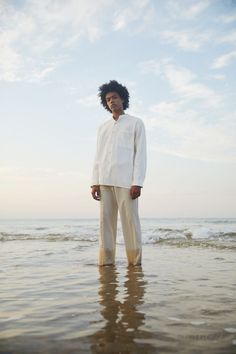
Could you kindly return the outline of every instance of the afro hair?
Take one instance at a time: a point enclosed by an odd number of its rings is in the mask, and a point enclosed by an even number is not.
[[[129,106],[129,93],[126,87],[122,85],[115,80],[112,80],[108,83],[106,83],[99,87],[99,91],[98,96],[100,97],[101,103],[104,106],[105,110],[106,108],[110,113],[111,111],[107,104],[106,99],[106,95],[110,92],[115,92],[119,94],[119,95],[123,100],[123,109],[126,110]]]

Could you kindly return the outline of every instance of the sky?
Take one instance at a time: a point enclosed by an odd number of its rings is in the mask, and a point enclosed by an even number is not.
[[[101,105],[97,95],[99,85],[114,79],[126,86],[130,93],[130,106],[126,113],[140,117],[145,123],[147,138],[148,165],[146,178],[139,201],[140,217],[236,217],[236,1],[230,0],[96,0],[0,0],[0,218],[93,218],[99,216],[99,203],[92,199],[90,193],[91,176],[96,144],[96,136],[99,125],[112,117]]]

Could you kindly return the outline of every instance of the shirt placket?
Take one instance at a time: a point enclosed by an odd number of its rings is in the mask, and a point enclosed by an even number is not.
[[[114,164],[114,157],[115,159],[114,153],[114,149],[116,140],[117,128],[117,122],[115,121],[112,126],[111,134],[110,138],[109,155],[110,166],[113,162]]]

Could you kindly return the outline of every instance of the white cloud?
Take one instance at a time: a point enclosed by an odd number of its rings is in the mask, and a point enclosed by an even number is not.
[[[225,80],[225,75],[219,74],[214,74],[210,75],[210,78],[212,78],[216,80]]]
[[[33,17],[37,19],[37,23],[43,26],[43,31],[54,38],[56,40],[55,34],[64,32],[69,39],[71,35],[78,35],[85,36],[92,41],[99,37],[101,28],[100,20],[105,8],[112,5],[113,1],[103,0],[96,2],[89,0],[81,0],[55,1],[50,0],[39,2],[36,0],[31,0],[28,4],[28,8]]]
[[[160,62],[154,59],[153,59],[143,62],[139,63],[139,68],[140,68],[142,73],[153,73],[157,75],[161,74],[161,67]]]
[[[86,97],[81,97],[76,100],[76,102],[83,105],[87,107],[98,106],[99,104],[99,99],[97,95],[98,94],[91,94],[93,95],[84,96]]]
[[[125,2],[125,6],[124,8],[120,8],[115,15],[113,22],[113,28],[115,31],[124,29],[130,24],[134,22],[139,22],[139,24],[142,22],[147,22],[152,21],[153,17],[152,14],[154,11],[154,9],[151,4],[150,0],[133,0],[129,2]]]
[[[34,31],[35,27],[34,21],[27,15],[21,12],[16,11],[10,6],[2,4],[1,15],[2,29],[0,33],[0,80],[13,81],[18,80],[19,78],[18,74],[24,65],[24,62],[22,56],[16,48],[22,38],[24,38],[28,36]]]
[[[22,61],[20,55],[9,45],[7,40],[4,40],[4,38],[0,38],[0,53],[1,51],[0,60],[0,80],[9,81],[16,81],[18,72],[21,66]]]
[[[210,1],[205,0],[203,1],[199,1],[196,3],[195,3],[184,11],[184,14],[185,18],[190,19],[192,19],[198,16],[207,9],[210,4]]]
[[[219,102],[219,98],[217,94],[213,90],[209,88],[203,83],[197,81],[195,74],[188,69],[184,68],[178,68],[170,64],[169,64],[164,67],[164,71],[168,81],[171,86],[174,90],[176,92],[186,99],[200,99],[208,102],[209,104],[214,105]]]
[[[157,104],[153,105],[152,104],[149,108],[150,112],[155,113],[158,115],[156,116],[166,117],[170,117],[176,115],[177,110],[181,103],[179,102],[173,102],[175,101],[170,102],[166,101],[163,101]]]
[[[20,80],[33,81],[40,81],[46,78],[65,57],[65,47],[76,45],[78,41],[81,37],[85,37],[92,42],[98,39],[103,33],[103,24],[104,12],[108,11],[113,4],[113,0],[103,0],[96,2],[89,0],[68,0],[68,2],[48,0],[45,1],[27,0],[21,8],[7,2],[1,3],[1,20],[2,30],[0,33],[0,80],[9,81],[16,81]]]
[[[167,30],[161,32],[160,35],[162,39],[170,43],[172,43],[181,48],[185,50],[192,51],[198,51],[205,43],[209,42],[210,38],[211,37],[209,33],[202,34],[196,33],[190,30],[180,31],[173,31]]]
[[[196,18],[201,14],[208,8],[211,3],[211,2],[207,0],[197,1],[191,1],[187,0],[183,1],[170,0],[167,2],[167,6],[171,16],[182,20],[192,20]]]
[[[227,43],[234,44],[235,46],[236,42],[236,31],[232,31],[227,33],[223,35],[222,35],[217,38],[217,43]]]
[[[0,34],[0,50],[1,54],[0,59],[0,80],[9,81],[29,80],[33,81],[37,81],[47,76],[48,73],[53,70],[53,64],[47,61],[40,69],[39,61],[32,57],[32,47],[34,48],[34,42],[32,39],[35,33],[37,27],[35,21],[30,15],[14,9],[12,6],[5,6],[2,10],[2,16],[3,30]]]
[[[148,114],[145,120],[148,130],[150,144],[153,149],[163,153],[184,158],[201,160],[205,161],[236,162],[235,125],[233,122],[231,109],[229,105],[223,101],[223,96],[219,96],[215,91],[200,80],[194,72],[185,67],[178,66],[170,59],[162,60],[150,60],[139,64],[143,73],[154,73],[159,76],[171,86],[175,99],[171,101],[166,99],[150,106]],[[222,80],[225,77],[223,75],[214,78]],[[227,105],[228,114],[225,113]]]
[[[140,63],[139,66],[142,72],[147,73],[149,72],[154,73],[157,75],[161,75],[168,83],[171,87],[174,93],[178,95],[180,99],[187,101],[197,100],[201,100],[206,106],[216,106],[221,102],[221,97],[212,89],[203,83],[199,82],[196,75],[190,70],[184,67],[179,67],[173,64],[171,59],[167,58],[159,61],[157,60],[150,60]]]
[[[225,54],[215,59],[212,65],[212,66],[214,69],[218,69],[224,67],[228,65],[235,59],[236,59],[236,51],[232,51],[232,52]]]
[[[32,69],[31,75],[27,78],[27,81],[32,82],[42,81],[44,79],[48,76],[48,74],[56,69],[57,65],[56,63],[52,63],[47,67],[45,67],[41,69],[39,68]]]
[[[231,14],[233,15],[226,15],[220,16],[220,20],[224,23],[231,23],[235,21],[236,21],[236,14]]]
[[[196,109],[191,108],[183,102],[173,101],[163,101],[149,108],[150,114],[148,119],[146,120],[149,134],[149,140],[153,149],[163,153],[184,158],[206,161],[236,162],[236,153],[235,124],[232,120],[232,117],[226,116],[221,119],[217,118],[210,123],[206,118],[206,113]],[[217,117],[218,112],[216,110],[211,112],[211,115]]]

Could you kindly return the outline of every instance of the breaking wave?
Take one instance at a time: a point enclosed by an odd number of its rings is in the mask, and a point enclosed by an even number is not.
[[[97,237],[90,235],[68,235],[57,233],[51,233],[43,235],[23,234],[19,233],[13,234],[15,233],[10,233],[0,232],[0,241],[30,241],[28,240],[35,241],[39,240],[44,241],[59,241],[57,242],[64,241],[80,241],[95,242],[97,241]]]
[[[215,247],[221,249],[225,248],[232,249],[236,249],[236,219],[145,219],[141,219],[142,229],[142,239],[144,244],[163,245],[168,245],[178,247]],[[4,242],[11,241],[35,241],[60,242],[72,241],[75,242],[87,242],[91,243],[98,242],[99,228],[99,224],[98,220],[71,220],[25,220],[20,222],[15,220],[7,221],[0,221],[0,241]],[[117,243],[123,244],[124,242],[120,224],[118,225]]]

